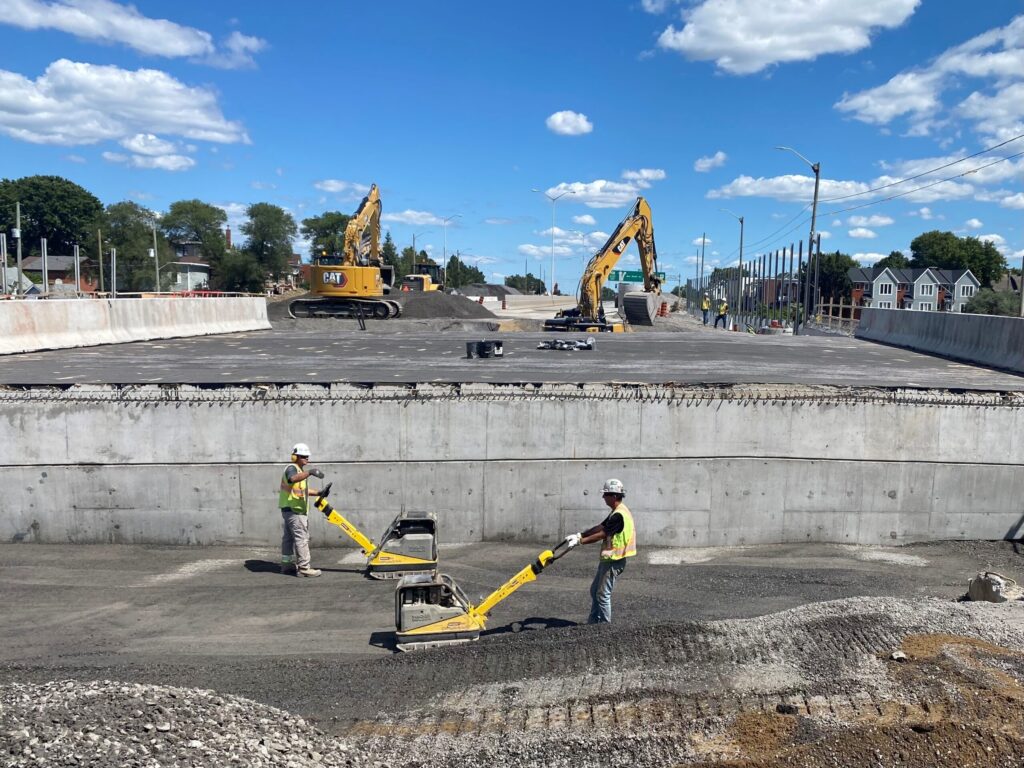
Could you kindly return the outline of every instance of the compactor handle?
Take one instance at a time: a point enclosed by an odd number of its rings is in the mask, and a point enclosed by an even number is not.
[[[328,497],[332,486],[334,482],[330,482],[319,492],[319,498],[324,499]]]
[[[568,553],[571,549],[563,539],[552,551],[551,563],[559,559]]]

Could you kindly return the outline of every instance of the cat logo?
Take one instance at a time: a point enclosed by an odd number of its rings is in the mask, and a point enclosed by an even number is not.
[[[334,285],[340,288],[345,286],[348,280],[346,273],[338,271],[336,272],[326,271],[322,273],[322,282],[326,285]]]

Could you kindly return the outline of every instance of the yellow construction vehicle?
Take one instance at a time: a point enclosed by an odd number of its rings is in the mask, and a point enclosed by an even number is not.
[[[661,293],[660,282],[657,278],[657,258],[651,210],[645,198],[638,197],[634,206],[605,243],[589,261],[580,282],[577,307],[561,311],[552,319],[545,321],[544,330],[596,332],[623,332],[623,324],[606,321],[601,299],[603,289],[609,274],[632,241],[637,242],[644,285],[644,290],[624,294],[621,309],[627,321],[635,325],[652,325],[657,307],[656,299]]]
[[[380,251],[380,226],[381,204],[378,188],[374,183],[347,225],[341,254],[322,254],[315,259],[310,271],[310,298],[299,298],[289,303],[289,314],[293,317],[370,317],[384,319],[400,315],[400,303],[385,298],[394,281],[394,268],[382,262]]]
[[[362,553],[367,556],[366,574],[375,579],[401,578],[408,575],[426,571],[431,572],[437,567],[437,516],[431,512],[403,512],[395,518],[376,545],[327,501],[331,488],[330,482],[321,492],[314,505],[321,511],[329,522],[336,525],[360,546]]]
[[[426,292],[444,290],[444,268],[438,264],[414,264],[414,273],[404,276],[399,288],[400,292],[411,292],[422,291]]]
[[[406,651],[476,641],[485,627],[491,610],[523,585],[536,580],[540,572],[571,550],[564,540],[552,550],[542,551],[536,561],[524,568],[477,605],[473,605],[452,578],[446,574],[434,573],[420,573],[404,576],[396,587],[396,649]]]

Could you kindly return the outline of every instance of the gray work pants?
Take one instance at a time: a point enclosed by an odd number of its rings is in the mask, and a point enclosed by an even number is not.
[[[588,624],[611,623],[612,614],[611,597],[616,578],[622,574],[626,564],[625,559],[613,561],[600,560],[597,572],[591,586],[590,592],[592,599],[591,613],[588,619]]]
[[[308,516],[297,514],[289,509],[282,508],[283,531],[281,551],[283,564],[294,564],[300,569],[310,568],[310,558],[308,520]]]

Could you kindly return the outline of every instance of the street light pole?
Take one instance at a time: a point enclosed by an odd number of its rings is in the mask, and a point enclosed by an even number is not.
[[[722,208],[721,210],[728,213],[738,220],[740,225],[740,233],[738,271],[738,284],[736,298],[736,311],[742,310],[741,306],[743,294],[743,256],[744,234],[744,224],[745,220],[743,216],[738,215],[727,209]]]
[[[444,240],[443,253],[443,261],[445,266],[447,265],[446,242],[446,233],[447,225],[449,221],[455,218],[461,217],[461,214],[457,213],[443,219]]]
[[[159,295],[160,289],[159,262],[157,244],[157,236],[155,222],[152,229],[153,241],[154,267],[155,267],[155,290]]]
[[[549,294],[553,295],[554,287],[554,252],[555,230],[555,204],[558,200],[567,195],[575,194],[575,190],[567,190],[556,196],[552,196],[541,190],[535,188],[531,191],[543,194],[551,203],[552,207],[551,228],[551,250],[550,254],[551,260],[551,268],[549,277],[550,285],[548,286]]]
[[[815,174],[815,182],[812,206],[812,216],[810,229],[807,268],[804,290],[804,299],[800,323],[801,327],[807,321],[807,310],[810,293],[810,264],[811,254],[814,250],[816,227],[816,212],[819,194],[820,174],[820,162],[813,163],[796,150],[785,146],[777,146],[776,149],[791,152],[807,163]],[[815,259],[815,269],[817,269],[817,262],[821,254],[816,254]]]

